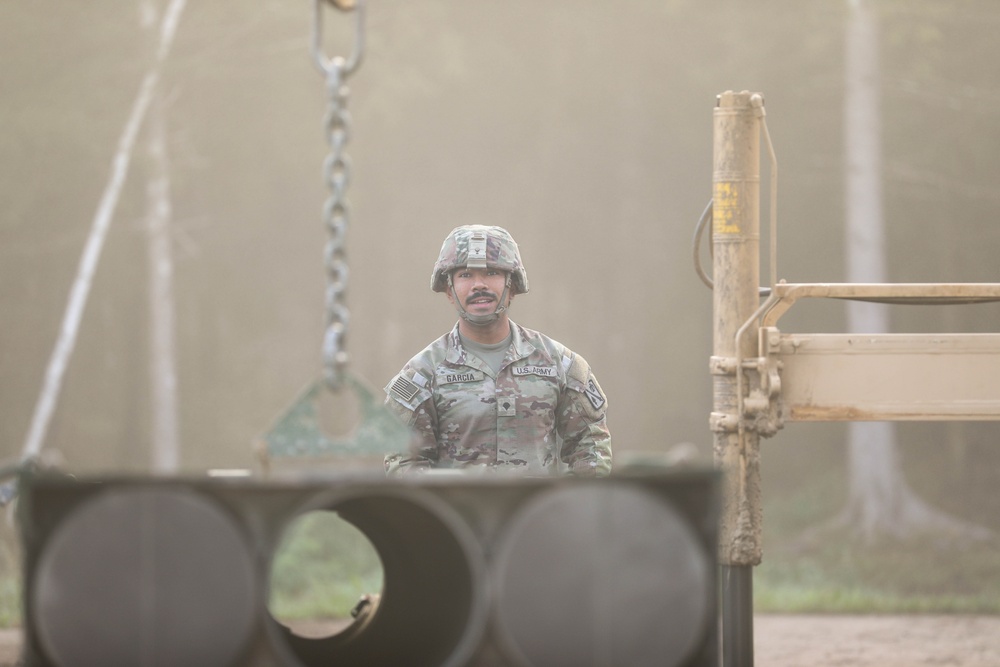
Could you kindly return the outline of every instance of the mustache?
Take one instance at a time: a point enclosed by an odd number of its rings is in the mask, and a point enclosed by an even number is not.
[[[492,301],[498,301],[499,297],[493,293],[488,291],[483,291],[475,292],[467,297],[465,301],[465,305],[470,305],[473,300],[483,298],[487,298]]]

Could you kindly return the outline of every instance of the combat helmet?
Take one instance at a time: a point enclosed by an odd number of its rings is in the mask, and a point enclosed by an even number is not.
[[[507,283],[496,312],[489,316],[471,316],[458,304],[459,315],[473,324],[484,325],[496,320],[505,309],[504,303],[508,292],[512,295],[527,293],[529,289],[527,275],[522,262],[517,244],[507,230],[497,226],[467,225],[454,228],[445,239],[432,273],[431,289],[436,292],[453,291],[451,278],[454,270],[460,268],[493,268],[507,272]]]

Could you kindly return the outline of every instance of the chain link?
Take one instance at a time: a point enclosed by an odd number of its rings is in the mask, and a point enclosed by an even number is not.
[[[345,238],[350,222],[350,208],[346,196],[351,174],[351,162],[346,153],[351,131],[351,117],[347,110],[349,91],[346,81],[360,62],[363,41],[362,0],[314,0],[313,58],[324,76],[329,100],[324,126],[329,152],[321,170],[330,194],[322,208],[323,223],[328,236],[323,252],[326,280],[325,303],[325,327],[322,344],[324,370],[322,379],[315,381],[301,394],[256,445],[264,473],[269,472],[272,460],[291,459],[296,469],[310,461],[337,459],[344,461],[362,455],[368,460],[377,460],[379,469],[384,455],[404,450],[409,439],[408,428],[396,418],[362,380],[347,370],[348,356],[346,345],[350,315],[346,302],[349,274]],[[338,10],[355,11],[355,43],[348,57],[328,57],[321,52],[321,8],[324,3]],[[331,410],[334,404],[344,404],[344,398],[353,397],[353,412],[362,418],[346,437],[334,437],[324,429],[330,419],[340,421]]]
[[[328,3],[343,11],[353,11],[355,15],[355,29],[354,42],[349,54],[341,66],[345,75],[351,75],[359,66],[363,56],[365,40],[364,26],[365,8],[365,0],[353,0],[349,2],[342,0],[338,2],[334,0]],[[323,39],[322,0],[313,0],[314,7],[311,51],[315,63],[322,72],[328,72],[333,65],[337,57],[329,58],[324,54],[322,45]]]
[[[346,302],[346,294],[349,278],[345,239],[350,222],[350,208],[346,195],[351,173],[351,162],[345,150],[350,137],[351,117],[346,107],[349,95],[346,79],[360,62],[363,27],[362,21],[363,1],[357,0],[354,10],[357,14],[355,45],[348,59],[337,56],[328,59],[320,53],[321,28],[320,0],[315,0],[315,14],[313,55],[326,77],[328,107],[324,122],[327,142],[330,151],[323,165],[324,178],[330,194],[323,207],[323,220],[328,236],[324,251],[324,263],[327,281],[325,299],[325,327],[323,344],[324,380],[329,389],[335,391],[341,389],[348,360],[346,345],[350,315]]]

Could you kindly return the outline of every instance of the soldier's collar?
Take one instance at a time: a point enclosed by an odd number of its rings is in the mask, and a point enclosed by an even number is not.
[[[517,361],[526,358],[532,354],[535,348],[529,343],[525,341],[522,335],[522,330],[514,321],[510,319],[511,341],[512,352],[508,352],[512,361]],[[461,342],[458,322],[448,335],[448,349],[446,357],[447,361],[454,364],[464,364],[467,360],[465,359],[466,351]]]
[[[513,348],[514,352],[512,361],[516,361],[527,357],[532,354],[535,348],[530,343],[526,342],[521,334],[521,328],[512,319],[510,322],[512,337],[511,347]]]

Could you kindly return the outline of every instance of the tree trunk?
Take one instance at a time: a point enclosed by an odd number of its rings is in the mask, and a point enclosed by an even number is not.
[[[173,259],[170,223],[172,213],[164,102],[159,86],[153,93],[148,120],[148,159],[150,167],[147,189],[147,242],[149,269],[149,298],[150,334],[149,349],[152,408],[151,440],[152,444],[151,466],[154,472],[168,474],[177,472],[180,462],[175,331],[175,318],[173,284]],[[150,0],[140,0],[140,19],[152,39],[154,57],[159,35],[155,3]]]
[[[846,232],[847,280],[854,283],[887,283],[885,236],[882,196],[880,77],[878,22],[866,0],[851,0],[845,46],[846,80],[845,107],[846,165]],[[928,532],[961,532],[983,537],[985,531],[962,523],[930,507],[911,490],[903,474],[898,449],[895,424],[890,422],[852,422],[849,427],[848,467],[849,479],[848,505],[836,524],[847,526],[867,543],[884,536],[905,538]],[[847,311],[848,330],[853,333],[887,333],[890,329],[887,306],[865,302],[848,302]]]

